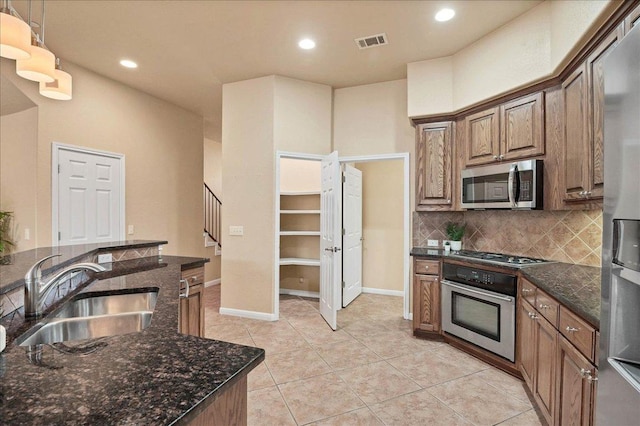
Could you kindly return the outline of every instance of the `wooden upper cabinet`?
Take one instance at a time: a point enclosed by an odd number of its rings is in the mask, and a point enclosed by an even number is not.
[[[587,88],[588,82],[586,62],[574,71],[562,84],[565,118],[564,169],[565,201],[582,200],[589,187],[589,160],[588,156],[589,148],[588,103],[588,92]]]
[[[452,208],[452,174],[453,122],[441,122],[418,125],[416,138],[417,142],[416,154],[417,183],[416,187],[417,195],[417,210],[447,210]]]
[[[465,165],[469,166],[490,163],[498,160],[500,154],[499,131],[499,108],[495,107],[466,117],[465,122],[465,137],[466,141],[465,158]]]
[[[638,5],[626,18],[624,22],[624,33],[625,35],[633,28],[637,25],[640,24],[640,5]]]
[[[500,106],[500,160],[512,160],[526,157],[530,157],[544,154],[545,148],[543,131],[544,127],[544,106],[543,91],[505,103]]]
[[[589,156],[590,160],[589,175],[589,190],[591,193],[588,198],[603,198],[604,172],[604,79],[603,60],[607,55],[617,44],[623,36],[624,29],[624,25],[621,25],[610,34],[606,38],[591,55],[587,60],[587,70],[589,77],[589,117],[591,142]]]

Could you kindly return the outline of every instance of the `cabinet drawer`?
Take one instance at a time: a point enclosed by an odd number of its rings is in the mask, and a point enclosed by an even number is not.
[[[576,348],[592,362],[594,362],[595,329],[563,306],[560,306],[559,323],[559,330]]]
[[[551,297],[539,289],[538,289],[536,293],[536,310],[552,324],[556,329],[558,326],[559,303]]]
[[[532,305],[536,307],[536,299],[537,287],[524,278],[520,278],[520,294],[522,298]]]
[[[182,271],[182,279],[187,280],[190,286],[196,285],[204,283],[204,267],[199,267],[197,268],[193,268]]]
[[[431,260],[421,260],[415,259],[415,268],[414,273],[424,275],[439,275],[440,271],[440,265],[439,261]]]

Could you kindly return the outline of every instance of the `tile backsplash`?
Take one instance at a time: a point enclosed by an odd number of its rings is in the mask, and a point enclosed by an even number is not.
[[[587,211],[491,211],[441,212],[413,212],[413,246],[427,247],[427,239],[446,240],[445,225],[448,221],[466,222],[466,230],[463,240],[463,249],[494,252],[541,258],[569,263],[593,266],[601,266],[602,212],[599,209]]]

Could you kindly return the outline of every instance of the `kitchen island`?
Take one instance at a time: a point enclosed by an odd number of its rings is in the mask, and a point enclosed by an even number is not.
[[[71,350],[62,351],[49,345],[23,347],[16,344],[23,333],[31,334],[40,327],[39,321],[20,318],[20,310],[15,312],[13,322],[6,315],[2,324],[9,323],[9,344],[0,357],[0,424],[149,424],[158,425],[199,423],[216,420],[225,424],[246,422],[246,378],[248,373],[264,360],[264,350],[225,342],[200,338],[178,333],[179,282],[183,268],[203,265],[207,259],[166,256],[156,256],[113,263],[112,271],[96,274],[95,279],[68,297],[87,294],[114,294],[142,289],[158,289],[158,297],[149,327],[139,332],[86,341],[66,342]],[[48,316],[56,315],[64,304],[51,306]],[[97,349],[87,354],[81,354],[88,348]]]

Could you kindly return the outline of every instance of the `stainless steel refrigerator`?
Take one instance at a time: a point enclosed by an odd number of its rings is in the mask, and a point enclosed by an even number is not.
[[[599,377],[597,392],[596,425],[640,425],[640,25],[625,36],[604,61],[605,112],[604,127],[604,145],[605,177],[603,223],[602,270]]]

